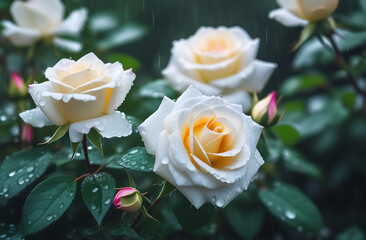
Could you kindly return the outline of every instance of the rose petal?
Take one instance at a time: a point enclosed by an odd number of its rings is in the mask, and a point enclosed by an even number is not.
[[[41,128],[45,126],[49,126],[53,124],[42,111],[39,107],[33,109],[25,111],[19,114],[19,115],[25,123],[32,125],[34,127]]]
[[[246,191],[248,187],[252,180],[255,176],[257,174],[258,170],[264,163],[264,161],[258,150],[257,151],[256,149],[254,158],[249,161],[246,166],[247,168],[246,173],[246,177],[242,179],[244,188]]]
[[[63,125],[67,123],[67,121],[63,115],[60,112],[55,102],[52,98],[43,96],[43,92],[47,92],[51,90],[52,86],[51,87],[51,82],[43,82],[45,83],[35,84],[29,85],[29,92],[32,98],[36,105],[40,107],[40,108],[44,113],[55,125],[59,126]]]
[[[242,84],[242,88],[252,92],[258,92],[262,90],[274,71],[277,66],[277,64],[265,62],[257,60],[254,63],[254,70],[251,74]]]
[[[41,32],[38,30],[28,28],[20,27],[16,25],[9,21],[4,20],[2,23],[4,27],[3,34],[6,37],[16,46],[20,47],[29,46],[33,44],[38,40],[39,40],[41,36]]]
[[[305,26],[309,23],[308,21],[301,18],[300,18],[294,14],[287,10],[283,8],[279,8],[281,9],[276,9],[271,11],[269,14],[269,18],[274,19],[282,24],[287,27],[294,27],[301,26]]]
[[[123,113],[117,111],[113,112],[113,113],[99,117],[78,122],[70,124],[69,133],[71,142],[80,142],[85,134],[88,134],[91,128],[94,128],[101,136],[106,138],[127,136],[131,134],[132,130],[131,129],[131,125],[125,117],[124,113]]]
[[[132,71],[131,69],[125,71],[121,74],[118,74],[111,76],[111,82],[116,82],[117,84],[116,88],[113,91],[110,96],[109,102],[106,108],[106,112],[108,113],[113,111],[122,104],[127,94],[131,88],[136,77],[136,76]],[[113,66],[107,66],[107,73],[113,69],[115,69],[117,66],[122,68],[122,72],[123,70],[122,65],[114,63]],[[111,69],[108,68],[110,67]]]
[[[75,35],[79,34],[82,29],[87,18],[87,13],[88,13],[86,9],[77,9],[79,10],[75,10],[61,23],[62,24],[53,30],[52,30],[51,34],[58,35]]]
[[[249,111],[251,108],[252,103],[252,99],[250,95],[246,92],[242,90],[235,90],[237,91],[228,92],[227,94],[223,95],[223,99],[227,101],[227,102],[234,103],[238,106],[237,104],[242,107],[242,113],[243,111],[245,112]]]
[[[157,150],[159,134],[163,129],[163,121],[166,116],[171,112],[174,107],[175,103],[165,96],[157,111],[154,113],[143,122],[138,128],[139,131],[144,142],[147,152],[151,154],[155,154]]]

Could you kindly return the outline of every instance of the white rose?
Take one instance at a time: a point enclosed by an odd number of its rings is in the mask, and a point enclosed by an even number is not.
[[[224,207],[234,198],[247,188],[260,167],[264,162],[256,146],[263,128],[253,121],[250,117],[243,114],[242,106],[230,103],[218,97],[202,95],[197,89],[191,86],[174,102],[165,96],[157,111],[138,127],[148,153],[155,155],[154,172],[161,176],[175,186],[197,209],[207,201],[220,207]]]
[[[92,53],[90,53],[75,61],[68,59],[62,59],[53,67],[46,70],[45,76],[49,80],[39,84],[34,84],[29,86],[29,91],[37,107],[33,109],[21,113],[20,116],[25,122],[36,127],[42,127],[46,125],[53,125],[61,126],[70,123],[69,133],[71,142],[80,142],[84,134],[88,134],[91,128],[93,128],[106,138],[126,136],[131,133],[131,127],[122,112],[115,111],[123,102],[132,85],[135,75],[131,69],[124,71],[121,63],[118,62],[105,64]]]
[[[85,9],[81,9],[73,11],[68,18],[64,19],[64,6],[60,0],[35,0],[21,1],[17,0],[12,3],[10,10],[16,24],[9,21],[3,21],[4,30],[3,31],[4,36],[8,38],[15,46],[27,46],[31,45],[41,38],[59,35],[75,35],[79,33],[83,26],[87,16],[87,12]]]
[[[304,26],[311,22],[316,22],[325,19],[331,15],[336,9],[340,0],[277,0],[277,3],[282,7],[279,9],[277,9],[270,12],[269,17],[276,20],[286,26],[291,27],[300,26]]]
[[[229,28],[223,27],[214,28],[210,27],[201,27],[194,35],[187,39],[183,39],[173,42],[173,47],[171,51],[171,58],[167,68],[163,70],[163,74],[167,80],[175,90],[182,92],[191,85],[193,85],[206,95],[219,95],[230,102],[243,105],[245,111],[251,107],[251,98],[248,92],[255,91],[261,91],[270,77],[276,66],[275,64],[256,60],[259,44],[259,39],[251,39],[245,30],[239,27],[233,27]]]

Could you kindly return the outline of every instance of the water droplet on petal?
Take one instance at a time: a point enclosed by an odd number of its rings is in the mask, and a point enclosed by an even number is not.
[[[218,207],[223,207],[225,203],[225,200],[221,199],[217,199],[216,204]]]
[[[162,164],[168,164],[169,162],[169,158],[165,157],[161,160]]]

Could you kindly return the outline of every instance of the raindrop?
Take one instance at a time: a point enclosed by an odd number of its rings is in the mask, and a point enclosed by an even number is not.
[[[29,176],[27,177],[31,178],[35,175],[33,174],[29,174]]]
[[[16,171],[13,171],[8,174],[9,177],[13,177],[16,173]]]
[[[6,198],[10,195],[7,194],[5,194],[4,197]]]
[[[92,150],[92,147],[90,146],[87,147],[88,150]]]
[[[136,161],[132,161],[131,164],[133,166],[135,166],[137,164]]]
[[[96,210],[96,206],[94,205],[92,205],[91,208],[92,210]]]
[[[61,209],[65,206],[64,205],[62,202],[59,206],[60,210]]]
[[[19,186],[20,185],[23,185],[25,181],[23,180],[25,179],[20,178],[18,181]]]
[[[166,157],[165,156],[162,160],[162,164],[168,164],[169,163],[169,159]]]
[[[286,210],[285,213],[286,217],[290,219],[294,219],[296,216],[297,215],[293,212],[289,210]]]
[[[6,122],[7,118],[5,115],[1,115],[0,118],[0,120],[4,122],[5,120]]]
[[[222,199],[217,199],[216,204],[218,207],[223,207],[225,203],[226,202]]]
[[[103,189],[108,190],[109,186],[107,185],[103,187],[105,188]]]
[[[48,215],[46,219],[49,221],[52,220],[53,216],[52,215],[49,215],[49,217]]]
[[[94,193],[98,191],[99,189],[97,187],[93,189],[92,192]]]
[[[212,197],[211,201],[212,199],[212,202],[216,202],[216,197],[214,197],[216,196]]]
[[[145,169],[145,166],[140,166],[140,169],[143,170]]]
[[[29,167],[25,170],[29,173],[33,171],[34,169],[34,167],[32,166]]]
[[[111,199],[108,198],[108,199],[103,203],[107,205],[110,204],[111,200]]]
[[[129,153],[134,154],[138,152],[138,150],[136,149],[133,150]]]
[[[81,155],[80,153],[77,153],[75,154],[77,157]]]
[[[72,192],[71,192],[69,193],[69,197],[71,197],[75,194]]]
[[[42,106],[41,107],[46,105],[46,102],[44,100],[40,100],[38,104],[40,105],[38,106]]]

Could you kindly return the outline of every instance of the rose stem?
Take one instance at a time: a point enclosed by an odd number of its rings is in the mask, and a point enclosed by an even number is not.
[[[160,197],[158,198],[153,202],[151,206],[147,211],[148,214],[149,212],[149,215],[154,208],[160,201],[163,198],[161,197]],[[142,213],[140,212],[138,216],[135,220],[131,225],[131,228],[135,229],[137,224],[139,223],[142,217]]]
[[[82,142],[84,154],[87,166],[90,174],[94,174],[92,169],[91,166],[89,159],[87,145],[86,139],[86,135],[84,135],[83,138]]]

